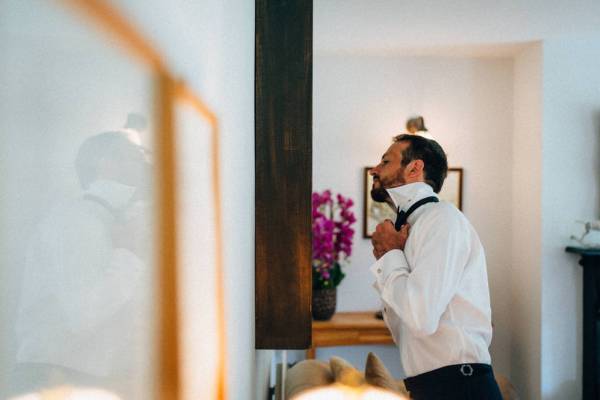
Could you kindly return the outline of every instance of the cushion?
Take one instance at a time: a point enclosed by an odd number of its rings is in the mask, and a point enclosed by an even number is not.
[[[330,366],[333,377],[335,382],[343,384],[349,386],[359,386],[365,383],[364,377],[362,373],[355,369],[350,363],[343,359],[335,356],[330,358]]]
[[[295,365],[286,372],[285,388],[286,398],[290,399],[295,395],[305,390],[319,386],[328,385],[334,381],[329,364],[319,360],[304,360]]]
[[[369,352],[366,363],[365,370],[365,379],[368,384],[381,388],[405,395],[409,394],[408,393],[402,380],[396,380],[387,369],[381,360],[373,353]]]

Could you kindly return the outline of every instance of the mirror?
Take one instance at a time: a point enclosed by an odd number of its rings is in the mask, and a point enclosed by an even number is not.
[[[58,388],[79,387],[105,397],[150,398],[153,391],[155,322],[154,315],[156,264],[153,248],[156,223],[153,159],[156,130],[154,122],[154,72],[131,57],[63,5],[43,1],[9,1],[2,4],[3,21],[0,36],[2,59],[0,115],[1,226],[1,305],[0,397],[4,398]]]

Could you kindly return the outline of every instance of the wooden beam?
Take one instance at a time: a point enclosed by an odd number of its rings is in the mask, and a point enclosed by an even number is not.
[[[256,349],[305,349],[311,346],[311,294],[312,290],[311,259],[312,123],[312,0],[256,0],[255,69],[255,236],[255,289]]]

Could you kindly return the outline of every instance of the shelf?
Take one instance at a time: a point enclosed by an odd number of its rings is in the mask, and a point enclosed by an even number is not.
[[[379,319],[375,318],[375,311],[367,311],[363,312],[341,312],[337,313],[328,321],[312,321],[312,346],[307,352],[307,358],[314,358],[317,347],[345,346],[381,344],[393,344],[393,339],[384,321]]]

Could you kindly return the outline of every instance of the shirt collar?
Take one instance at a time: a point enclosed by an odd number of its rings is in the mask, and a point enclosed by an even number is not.
[[[423,182],[416,182],[392,188],[386,189],[397,209],[400,208],[400,210],[406,211],[416,202],[424,198],[432,196],[437,197],[430,185]]]
[[[136,191],[136,187],[127,185],[110,180],[97,180],[91,184],[86,193],[100,198],[106,201],[111,206],[117,210],[123,210],[128,205]]]

